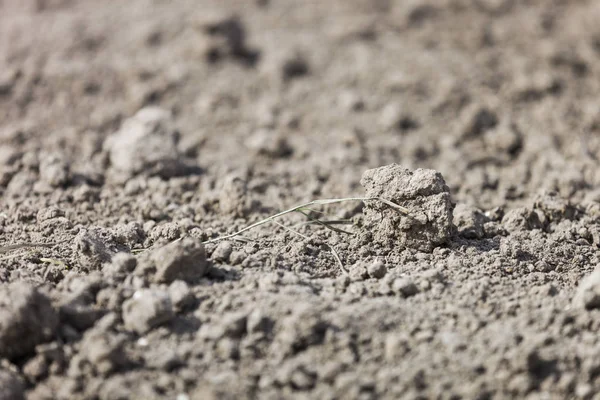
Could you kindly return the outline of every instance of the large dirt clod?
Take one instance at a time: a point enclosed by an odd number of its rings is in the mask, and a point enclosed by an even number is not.
[[[452,232],[452,221],[453,215],[449,189],[440,173],[433,170],[421,169],[411,171],[397,164],[382,167],[368,170],[362,176],[361,183],[366,190],[367,197],[379,197],[393,202],[408,209],[410,214],[407,216],[376,200],[369,201],[365,207],[365,218],[368,228],[372,230],[375,241],[387,246],[396,244],[425,251],[430,251],[435,247],[448,241]]]
[[[59,321],[57,313],[46,296],[29,284],[19,282],[14,284],[0,286],[0,356],[9,359],[14,359],[32,352],[38,344],[48,341],[53,337]]]

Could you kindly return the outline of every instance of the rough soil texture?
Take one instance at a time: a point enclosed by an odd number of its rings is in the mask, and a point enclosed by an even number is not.
[[[0,399],[389,399],[592,398],[600,389],[600,3],[593,0],[338,0],[316,1],[270,0],[127,0],[0,0],[0,246],[28,243],[55,243],[46,247],[2,249],[0,265]],[[352,235],[310,223],[299,213],[284,216],[275,224],[264,224],[236,239],[202,244],[310,199],[382,195],[409,209],[408,217],[377,201],[333,203],[309,212],[312,219],[349,220],[354,224],[338,226]],[[333,258],[333,246],[345,268]]]

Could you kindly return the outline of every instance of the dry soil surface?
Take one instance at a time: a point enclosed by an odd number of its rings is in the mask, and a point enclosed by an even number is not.
[[[593,272],[600,261],[600,2],[592,0],[269,0],[97,0],[0,0],[0,399],[391,399],[592,398],[600,389],[600,270]],[[313,200],[351,197],[384,198],[312,205],[226,240],[214,240],[291,207]]]

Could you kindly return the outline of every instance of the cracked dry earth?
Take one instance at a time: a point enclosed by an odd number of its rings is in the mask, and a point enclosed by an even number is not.
[[[560,399],[593,399],[600,390],[600,190],[600,3],[593,0],[337,0],[315,1],[269,0],[128,0],[0,0],[0,399]],[[311,207],[308,217],[293,212],[232,239],[202,244],[296,205],[316,199],[378,196],[409,209],[408,216],[379,201],[352,201]],[[349,222],[329,229],[310,220]],[[48,244],[44,247],[8,248],[23,243]],[[346,273],[332,255],[338,253]]]

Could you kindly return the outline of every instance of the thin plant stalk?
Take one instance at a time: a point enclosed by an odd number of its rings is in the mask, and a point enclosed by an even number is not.
[[[202,243],[207,244],[212,243],[233,238],[241,234],[257,227],[273,221],[278,218],[283,216],[314,205],[325,205],[350,201],[372,201],[374,200],[379,201],[389,206],[399,212],[405,215],[410,215],[408,209],[407,209],[388,200],[378,197],[350,197],[346,198],[314,200],[280,212],[247,226],[236,232],[227,235],[207,240]]]

